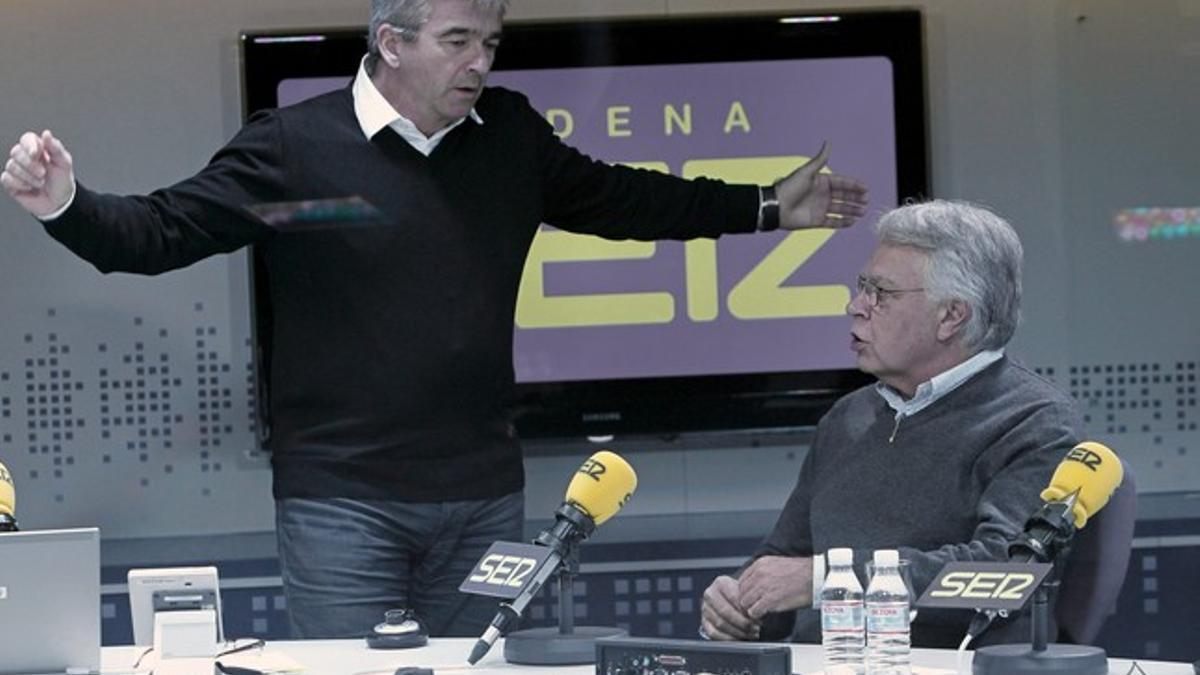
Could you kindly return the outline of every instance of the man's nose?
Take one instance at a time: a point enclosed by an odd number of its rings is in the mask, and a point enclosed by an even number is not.
[[[486,45],[482,43],[477,43],[474,47],[472,57],[468,64],[468,69],[472,72],[481,75],[486,75],[489,73],[494,60],[494,52]]]
[[[847,304],[845,310],[848,315],[853,316],[860,316],[865,317],[869,312],[869,306],[866,299],[866,293],[862,290],[855,290],[850,300]]]

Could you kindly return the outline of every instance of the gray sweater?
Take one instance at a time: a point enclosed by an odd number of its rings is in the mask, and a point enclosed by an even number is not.
[[[919,596],[944,564],[951,561],[1006,561],[1007,545],[1041,504],[1039,494],[1065,453],[1080,440],[1080,421],[1074,402],[1051,383],[1004,357],[926,408],[896,424],[894,412],[871,385],[841,398],[819,422],[814,443],[802,466],[798,481],[775,527],[755,555],[809,556],[836,547],[854,548],[856,568],[861,569],[876,548],[899,548],[901,557],[911,561],[912,581]],[[913,625],[914,646],[957,646],[972,616],[968,611],[921,611]],[[800,610],[792,636],[798,641],[820,641],[820,619],[816,610]],[[994,627],[983,642],[1029,641],[1028,622],[1018,620]]]

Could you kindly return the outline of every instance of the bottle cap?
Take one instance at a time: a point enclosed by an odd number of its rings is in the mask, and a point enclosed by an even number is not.
[[[830,566],[849,566],[853,564],[853,551],[849,548],[834,548],[827,551],[826,556]]]
[[[896,567],[899,563],[899,555],[897,550],[893,549],[881,549],[875,551],[873,558],[875,566],[881,566]]]

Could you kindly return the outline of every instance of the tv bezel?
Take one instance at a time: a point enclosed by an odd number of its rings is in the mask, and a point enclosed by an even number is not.
[[[494,70],[526,70],[575,67],[704,63],[872,56],[884,56],[892,62],[898,201],[924,198],[928,193],[927,127],[922,16],[918,9],[893,10],[781,12],[674,18],[599,19],[507,22]],[[525,438],[564,438],[738,430],[773,430],[812,426],[838,397],[874,379],[854,368],[842,369],[713,375],[517,383],[513,423]],[[352,76],[366,50],[366,28],[245,32],[241,37],[244,115],[276,105],[277,84],[288,78]],[[267,381],[270,367],[270,313],[261,259],[251,252],[251,278],[260,439],[269,448]]]

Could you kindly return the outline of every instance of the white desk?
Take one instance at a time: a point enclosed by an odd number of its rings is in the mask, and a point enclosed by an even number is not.
[[[391,673],[401,666],[433,667],[436,675],[466,673],[485,675],[520,672],[562,675],[594,675],[594,666],[519,666],[506,663],[503,658],[503,640],[498,641],[489,654],[474,667],[467,667],[465,659],[476,640],[463,638],[434,639],[424,648],[394,651],[370,650],[363,640],[286,641],[269,643],[265,650],[286,654],[307,667],[304,672],[314,675],[358,675],[368,673]],[[102,652],[102,672],[106,675],[121,675],[150,672],[145,666],[135,672],[129,668],[143,649],[135,647],[105,647]],[[913,649],[913,665],[953,671],[957,657],[952,650]],[[815,645],[791,645],[793,653],[793,670],[797,673],[809,673],[821,670],[821,649]],[[1138,664],[1147,675],[1194,675],[1191,664],[1140,660]],[[1110,675],[1128,675],[1132,662],[1125,659],[1110,659]]]

